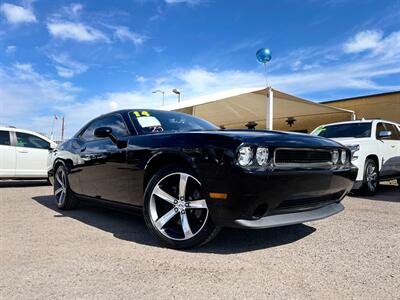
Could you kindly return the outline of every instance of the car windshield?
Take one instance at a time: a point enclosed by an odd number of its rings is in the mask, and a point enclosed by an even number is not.
[[[193,131],[214,130],[218,130],[218,127],[209,122],[199,118],[189,115],[181,113],[162,111],[146,111],[139,110],[128,113],[135,127],[139,130],[141,134],[152,134],[166,132],[178,132]]]
[[[312,132],[312,135],[329,138],[334,138],[349,137],[356,138],[371,137],[371,123],[349,123],[347,124],[342,124],[325,126],[323,125],[319,127]]]

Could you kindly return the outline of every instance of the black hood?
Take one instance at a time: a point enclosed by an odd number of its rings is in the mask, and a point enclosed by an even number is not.
[[[307,134],[290,132],[279,131],[257,130],[223,130],[219,131],[215,131],[209,132],[209,134],[224,135],[222,136],[230,137],[242,143],[266,145],[285,147],[308,147],[312,148],[323,147],[343,147],[342,145],[332,140]]]

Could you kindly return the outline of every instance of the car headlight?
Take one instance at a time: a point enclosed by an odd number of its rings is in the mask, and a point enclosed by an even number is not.
[[[333,164],[337,164],[339,159],[339,151],[337,150],[333,150],[332,153],[332,160]]]
[[[346,164],[347,160],[347,157],[346,150],[341,150],[341,153],[340,158],[341,162],[343,165]]]
[[[265,166],[268,164],[268,160],[269,152],[268,148],[264,147],[258,147],[256,153],[256,157],[257,163],[261,166]]]
[[[239,148],[237,160],[239,165],[242,166],[248,166],[252,163],[253,157],[253,151],[251,147],[247,146],[243,146]]]
[[[358,151],[360,150],[360,145],[356,144],[354,145],[346,145],[346,147],[348,147],[350,149],[351,153],[351,160],[354,160],[358,158],[358,156],[353,155]]]

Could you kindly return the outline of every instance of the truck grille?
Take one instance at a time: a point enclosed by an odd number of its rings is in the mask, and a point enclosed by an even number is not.
[[[331,153],[329,150],[309,149],[295,149],[297,148],[289,149],[279,149],[279,148],[275,150],[275,165],[280,166],[326,166],[331,166]]]

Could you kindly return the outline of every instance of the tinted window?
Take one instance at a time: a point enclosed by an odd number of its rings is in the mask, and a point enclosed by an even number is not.
[[[20,147],[36,148],[43,149],[49,149],[50,145],[50,143],[34,135],[28,134],[26,133],[16,132],[17,138],[17,146]]]
[[[396,126],[392,124],[385,123],[385,127],[388,128],[386,129],[392,133],[391,137],[388,138],[391,139],[400,140],[400,134]]]
[[[125,124],[124,121],[120,115],[112,115],[101,118],[95,120],[91,123],[89,125],[81,135],[82,138],[86,140],[90,140],[99,139],[94,136],[94,132],[96,128],[103,127],[108,127],[112,128],[112,132],[115,137],[120,137],[125,136],[129,134]]]
[[[143,134],[151,134],[163,132],[174,132],[195,131],[214,130],[218,130],[218,127],[202,119],[189,115],[181,113],[158,111],[134,111],[129,113],[130,117],[133,122],[135,127]]]
[[[330,138],[351,137],[356,138],[371,137],[371,123],[367,123],[354,123],[342,124],[326,126],[320,126],[311,134],[323,137]]]
[[[10,140],[10,136],[8,131],[0,131],[0,145],[11,145]]]

